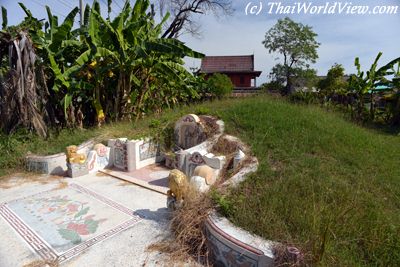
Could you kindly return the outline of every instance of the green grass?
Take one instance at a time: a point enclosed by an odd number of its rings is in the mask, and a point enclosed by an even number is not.
[[[295,105],[279,100],[260,97],[256,99],[248,99],[224,109],[222,115],[227,124],[227,129],[240,137],[249,144],[260,162],[259,171],[224,198],[224,210],[233,222],[265,238],[299,246],[306,254],[306,258],[313,265],[317,263],[323,266],[398,266],[400,259],[400,137],[362,128],[344,119],[341,114],[329,113],[317,107]]]
[[[255,98],[218,101],[190,107],[185,107],[141,120],[136,126],[129,122],[108,125],[100,129],[80,130],[65,130],[47,140],[42,140],[32,135],[20,133],[12,136],[0,138],[0,148],[4,153],[0,157],[1,175],[21,167],[23,156],[27,151],[50,154],[63,151],[67,145],[80,143],[95,136],[100,142],[111,137],[138,137],[157,131],[154,126],[162,127],[186,113],[209,113],[219,116],[225,121],[227,132],[238,136],[250,146],[260,163],[259,170],[237,188],[228,193],[223,199],[223,206],[227,216],[236,224],[265,238],[294,245],[302,249],[310,265],[333,266],[398,266],[400,259],[400,137],[376,130],[362,128],[344,119],[342,114],[324,111],[318,107],[295,105],[282,100],[261,96]]]

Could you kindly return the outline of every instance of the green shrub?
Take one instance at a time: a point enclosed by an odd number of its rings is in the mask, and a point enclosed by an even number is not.
[[[265,92],[281,92],[284,88],[284,87],[280,82],[276,81],[270,81],[272,82],[265,83],[260,86],[260,89]]]
[[[198,115],[210,115],[211,111],[209,108],[201,106],[197,107],[195,110],[195,114]]]
[[[228,76],[223,74],[215,73],[217,74],[213,74],[208,80],[208,83],[210,92],[213,96],[215,99],[215,97],[220,99],[228,95],[232,92],[233,88],[234,87],[232,82]]]
[[[294,93],[293,92],[290,96],[289,94],[289,100],[292,102],[297,102],[295,103],[302,102],[300,103],[310,104],[317,103],[318,98],[317,97],[316,93],[312,92],[307,92],[299,91]]]

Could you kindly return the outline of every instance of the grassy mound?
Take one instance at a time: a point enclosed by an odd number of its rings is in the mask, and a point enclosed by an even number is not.
[[[396,266],[400,261],[400,170],[399,166],[400,144],[400,137],[381,133],[359,127],[345,120],[339,114],[331,114],[316,107],[299,106],[267,98],[245,99],[223,110],[222,116],[226,123],[228,131],[239,136],[248,143],[260,162],[260,170],[226,197],[223,204],[226,215],[235,223],[265,238],[275,240],[301,248],[307,261],[313,265],[317,263],[328,266]]]

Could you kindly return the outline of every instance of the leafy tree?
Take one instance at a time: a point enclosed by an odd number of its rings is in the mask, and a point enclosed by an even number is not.
[[[311,27],[303,24],[294,22],[289,18],[285,18],[279,20],[272,28],[268,30],[265,36],[265,40],[262,42],[269,53],[276,52],[283,56],[283,63],[277,69],[283,69],[286,84],[284,93],[289,94],[293,92],[293,86],[292,78],[298,68],[308,68],[308,62],[315,63],[318,57],[317,50],[320,44],[315,39],[318,35],[313,32]]]
[[[232,92],[234,86],[231,80],[227,75],[218,73],[214,73],[208,80],[208,83],[210,88],[210,92],[214,97],[221,98],[228,95]]]
[[[329,70],[327,74],[327,77],[323,79],[318,82],[318,87],[320,90],[320,95],[325,99],[332,97],[333,94],[338,95],[345,95],[347,90],[348,84],[348,83],[345,78],[344,73],[344,69],[342,65],[340,64],[335,63]]]
[[[182,93],[188,93],[188,91],[179,89],[186,89],[184,82],[186,78],[192,76],[183,66],[182,58],[186,56],[199,57],[204,55],[195,52],[176,39],[164,39],[160,37],[162,26],[168,17],[164,18],[159,25],[154,22],[154,14],[147,11],[150,5],[148,0],[138,0],[132,8],[129,1],[126,2],[120,14],[111,21],[100,16],[100,7],[96,1],[88,12],[87,19],[88,23],[84,28],[84,35],[87,43],[86,50],[75,59],[75,64],[65,71],[64,76],[77,80],[79,85],[82,85],[93,92],[91,97],[93,106],[96,111],[96,121],[100,125],[107,117],[117,119],[134,116],[138,119],[141,115],[154,108],[158,110],[163,107],[175,104],[182,99],[175,97],[177,92]],[[80,92],[80,90],[74,92],[75,96],[70,98],[76,98]],[[82,72],[87,81],[82,84]]]

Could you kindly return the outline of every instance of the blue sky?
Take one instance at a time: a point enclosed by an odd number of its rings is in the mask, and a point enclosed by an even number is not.
[[[289,15],[293,20],[311,26],[318,35],[317,40],[322,44],[318,50],[319,58],[316,64],[312,65],[317,70],[319,75],[325,75],[328,69],[335,63],[341,63],[345,68],[347,73],[355,72],[354,58],[358,56],[364,69],[368,68],[378,53],[382,51],[383,55],[380,61],[380,66],[393,59],[400,56],[400,0],[385,0],[381,1],[363,0],[351,0],[352,5],[366,5],[372,8],[377,4],[399,6],[398,15],[307,15],[303,14]],[[246,5],[252,1],[244,0],[233,0],[235,11],[233,15],[228,17],[216,18],[212,14],[199,17],[202,34],[200,39],[187,35],[180,37],[190,47],[207,55],[231,55],[254,54],[256,69],[263,71],[262,76],[257,83],[265,82],[272,66],[279,62],[278,55],[270,55],[261,43],[264,38],[266,31],[276,23],[277,19],[285,17],[286,15],[267,14],[266,4],[276,1],[262,0],[265,9],[258,15],[245,15]],[[72,6],[78,5],[79,0],[24,0],[23,2],[37,18],[47,18],[44,5],[50,6],[54,13],[61,19],[70,11]],[[0,3],[8,9],[8,19],[10,25],[19,23],[25,17],[22,9],[18,6],[17,1],[0,0]],[[187,59],[187,67],[199,67],[199,60]],[[116,12],[123,4],[123,0],[114,0],[113,8]],[[289,5],[298,1],[281,0],[281,5]],[[306,3],[310,2],[324,4],[328,1],[315,0],[313,1],[302,1]],[[104,3],[102,10],[107,11]],[[84,0],[91,5],[91,1]],[[253,1],[253,3],[259,3],[260,1]]]

